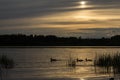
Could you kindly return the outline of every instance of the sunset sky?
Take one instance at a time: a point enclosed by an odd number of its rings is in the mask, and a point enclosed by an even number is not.
[[[0,0],[0,34],[18,34],[16,33],[31,34],[49,35],[66,36],[75,36],[90,37],[94,37],[98,38],[103,37],[109,37],[115,35],[120,34],[120,0]]]

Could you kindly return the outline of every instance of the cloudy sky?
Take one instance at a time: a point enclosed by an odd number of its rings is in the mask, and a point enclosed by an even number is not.
[[[67,36],[73,36],[92,37],[97,37],[95,38],[104,37],[109,37],[115,35],[120,34],[120,0],[0,0],[0,34],[14,34],[18,33],[29,34],[35,34],[48,35]]]

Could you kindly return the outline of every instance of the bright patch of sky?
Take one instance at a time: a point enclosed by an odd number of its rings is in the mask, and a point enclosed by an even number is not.
[[[18,33],[29,34],[51,35],[64,36],[73,36],[92,37],[110,37],[111,35],[115,35],[120,34],[120,1],[118,0],[0,0],[0,34],[14,34]]]

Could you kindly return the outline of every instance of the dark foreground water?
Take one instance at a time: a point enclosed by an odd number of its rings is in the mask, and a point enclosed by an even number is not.
[[[12,69],[7,71],[8,72],[4,72],[3,76],[5,79],[6,80],[92,80],[90,77],[96,77],[105,76],[102,74],[95,74],[94,67],[90,65],[93,65],[93,62],[86,62],[85,59],[88,58],[94,60],[95,55],[98,54],[104,53],[107,54],[113,54],[117,52],[120,52],[120,48],[100,47],[102,48],[97,47],[97,48],[77,47],[71,47],[49,48],[50,47],[46,48],[45,47],[43,48],[0,48],[0,56],[1,54],[5,54],[7,55],[11,58],[13,58],[16,64],[15,63],[15,68]],[[79,62],[76,64],[80,66],[73,67],[69,67],[67,66],[67,62],[69,60],[70,56],[75,59],[77,58],[85,60],[81,63]],[[50,60],[51,57],[59,59],[62,59],[62,61],[54,62],[51,63]],[[89,79],[87,79],[88,77],[89,77]],[[100,80],[99,78],[98,80]]]

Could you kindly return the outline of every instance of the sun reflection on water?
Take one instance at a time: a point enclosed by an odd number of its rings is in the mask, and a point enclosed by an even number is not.
[[[79,79],[82,80],[86,80],[83,78]]]

